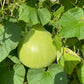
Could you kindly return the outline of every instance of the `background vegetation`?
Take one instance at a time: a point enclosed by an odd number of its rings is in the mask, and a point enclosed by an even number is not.
[[[84,0],[0,0],[0,84],[45,84],[84,84]],[[18,57],[17,53],[17,49],[21,38],[30,30],[33,25],[37,25],[35,24],[41,24],[47,30],[52,34],[53,42],[57,49],[57,57],[56,61],[46,68],[36,69],[32,69],[25,66],[21,63]]]

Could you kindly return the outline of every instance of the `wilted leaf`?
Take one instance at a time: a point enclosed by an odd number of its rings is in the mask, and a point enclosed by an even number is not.
[[[81,62],[81,58],[74,52],[71,50],[67,48],[64,48],[64,53],[63,57],[64,61],[64,65],[65,71],[69,74],[71,74],[75,68],[76,68],[77,64]]]

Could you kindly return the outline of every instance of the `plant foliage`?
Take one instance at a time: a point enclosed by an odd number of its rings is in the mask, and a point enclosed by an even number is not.
[[[84,84],[84,0],[0,0],[0,84]],[[39,25],[39,24],[52,34],[53,43],[55,46],[57,50],[57,57],[53,63],[51,65],[44,68],[35,69],[26,67],[26,66],[21,63],[18,57],[17,50],[18,47],[21,40],[25,35],[30,30],[33,25]]]

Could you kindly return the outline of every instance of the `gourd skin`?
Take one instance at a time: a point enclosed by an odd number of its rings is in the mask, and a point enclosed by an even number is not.
[[[38,26],[34,26],[25,36],[23,40],[23,42],[21,42],[18,49],[18,53],[20,61],[26,66],[32,68],[40,68],[45,67],[49,65],[55,60],[56,56],[56,49],[54,45],[53,46],[53,41],[50,33],[43,28],[44,27]]]

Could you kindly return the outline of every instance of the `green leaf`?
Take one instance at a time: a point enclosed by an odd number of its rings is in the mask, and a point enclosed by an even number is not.
[[[8,58],[15,63],[19,63],[20,65],[20,60],[15,56],[9,55]]]
[[[42,24],[43,25],[44,25],[50,21],[51,17],[50,12],[47,10],[49,9],[43,8],[42,9],[38,9],[38,16],[40,20],[40,21]]]
[[[33,0],[35,1],[30,0],[26,0],[27,5],[32,6],[30,7],[35,7],[36,3],[37,5],[38,0]]]
[[[35,8],[29,6],[25,3],[24,5],[23,3],[19,9],[19,20],[23,20],[23,21],[32,25],[34,25],[38,23],[39,23],[38,16],[37,18],[37,13]]]
[[[84,57],[84,45],[82,45],[82,49],[83,59]]]
[[[53,13],[55,19],[59,19],[61,15],[64,11],[64,6],[62,6],[57,10],[55,10],[57,11]]]
[[[29,69],[29,72],[28,70],[27,76],[28,84],[67,84],[67,80],[66,75],[64,71],[63,67],[57,64],[54,64],[50,66],[47,71],[46,71],[42,69]]]
[[[78,4],[76,4],[80,7],[84,8],[84,0],[78,0]]]
[[[8,57],[12,62],[20,64],[21,63],[18,57],[17,56],[17,52],[18,51],[14,50],[8,55]]]
[[[61,15],[64,11],[64,6],[61,7],[53,13],[53,19],[49,21],[51,22],[49,24],[53,26],[53,28],[61,28],[59,26],[59,22],[58,22]]]
[[[10,70],[8,67],[4,67],[0,68],[0,83],[3,84],[23,84],[25,75],[25,69],[23,65],[19,64],[15,64],[12,71],[11,67]]]
[[[69,74],[71,74],[75,68],[76,68],[77,64],[81,62],[81,58],[74,52],[71,50],[67,48],[64,48],[64,53],[63,57],[64,61],[64,65],[65,71]]]
[[[50,11],[49,13],[48,9],[44,8],[40,9],[37,10],[37,9],[30,6],[26,4],[22,4],[20,8],[19,9],[19,20],[23,20],[23,21],[32,25],[33,25],[37,24],[41,22],[42,25],[44,25],[48,23],[51,18]],[[44,16],[44,14],[45,14],[45,15]]]
[[[0,52],[0,63],[2,61],[9,55],[10,51],[16,48],[19,42],[20,38],[20,29],[18,25],[16,23],[11,21],[11,22],[7,20],[8,21],[4,21],[3,25],[0,25],[0,45],[1,43]]]
[[[3,67],[8,67],[13,65],[13,62],[7,58],[1,62],[0,63],[0,69]]]
[[[62,44],[62,40],[60,36],[56,35],[55,36],[53,42],[57,49],[57,50],[61,51]]]
[[[68,40],[67,38],[65,42],[66,46],[71,47],[72,47],[78,43],[76,42],[80,43],[78,39],[76,38],[68,38]]]
[[[65,38],[77,37],[79,40],[84,39],[84,13],[83,9],[79,8],[75,8],[71,9],[64,13],[59,21],[59,22],[62,27],[61,31],[58,33]]]
[[[81,64],[78,69],[78,76],[80,83],[80,84],[84,84],[84,64]]]
[[[65,10],[67,10],[73,7],[73,5],[74,7],[77,0],[66,0],[62,1],[64,0],[59,0],[62,5],[63,5]]]

